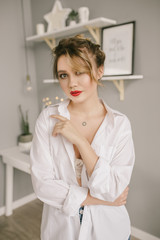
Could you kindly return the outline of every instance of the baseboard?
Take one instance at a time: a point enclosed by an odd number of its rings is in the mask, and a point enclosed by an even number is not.
[[[160,240],[160,238],[159,238],[148,233],[134,227],[131,227],[131,232],[132,236],[133,236],[141,240]]]
[[[13,202],[13,210],[26,204],[36,199],[36,195],[33,193],[31,194],[30,194],[24,197]],[[4,206],[0,208],[0,216],[4,215],[5,213],[5,206]]]

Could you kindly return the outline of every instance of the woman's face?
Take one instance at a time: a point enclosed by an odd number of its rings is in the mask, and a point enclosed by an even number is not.
[[[58,78],[62,89],[68,98],[75,102],[79,103],[84,101],[92,97],[97,96],[97,84],[93,79],[92,81],[90,75],[84,72],[78,72],[73,70],[71,66],[70,62],[67,56],[63,55],[58,59],[57,66]],[[93,68],[95,76],[96,76],[96,66],[93,66]]]

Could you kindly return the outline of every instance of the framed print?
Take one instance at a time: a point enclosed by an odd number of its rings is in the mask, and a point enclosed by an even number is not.
[[[133,65],[134,45],[135,25],[135,21],[132,22],[124,23],[123,24],[115,25],[103,28],[102,29],[102,48],[106,55],[106,58],[104,66],[104,76],[113,76],[128,75],[132,75],[133,73]]]

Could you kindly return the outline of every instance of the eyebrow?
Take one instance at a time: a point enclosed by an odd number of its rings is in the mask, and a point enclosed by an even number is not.
[[[61,70],[57,71],[57,73],[66,72],[68,71],[65,70]]]

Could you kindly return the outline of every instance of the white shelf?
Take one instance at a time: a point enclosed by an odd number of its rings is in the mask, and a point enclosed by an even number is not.
[[[105,75],[102,79],[103,81],[107,81],[120,80],[132,80],[139,79],[143,79],[143,75],[129,75],[125,76],[127,75],[123,75],[121,76],[117,76],[105,77]]]
[[[56,79],[45,79],[44,78],[43,83],[57,83],[60,82]]]
[[[44,41],[44,38],[56,38],[63,37],[69,35],[75,35],[83,32],[88,31],[87,27],[98,28],[100,28],[111,25],[116,24],[116,21],[114,20],[101,17],[99,18],[94,19],[87,21],[89,22],[83,23],[79,23],[74,26],[68,26],[59,30],[51,32],[52,33],[47,33],[47,32],[42,35],[36,35],[28,37],[26,39],[28,42],[33,41],[37,42],[40,41]]]

